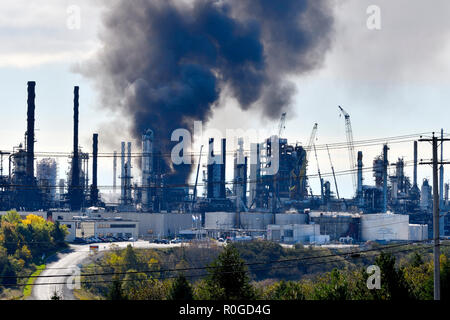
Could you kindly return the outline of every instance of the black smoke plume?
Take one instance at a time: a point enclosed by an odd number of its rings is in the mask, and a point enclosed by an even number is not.
[[[242,109],[260,108],[267,117],[276,118],[290,106],[295,87],[286,76],[303,74],[319,67],[330,45],[333,21],[331,4],[326,0],[178,0],[117,0],[107,2],[100,37],[103,47],[93,62],[83,67],[82,73],[94,79],[101,93],[103,106],[121,114],[131,120],[133,135],[138,141],[146,128],[152,129],[164,155],[168,155],[171,149],[170,136],[173,130],[179,128],[192,129],[193,120],[207,121],[211,115],[211,109],[224,89],[237,99]],[[191,166],[178,166],[172,170],[180,182],[188,178]],[[171,166],[169,157],[165,157],[167,166]]]

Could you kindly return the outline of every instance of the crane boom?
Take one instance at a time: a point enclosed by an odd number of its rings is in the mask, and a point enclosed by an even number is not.
[[[336,192],[337,198],[340,199],[339,195],[337,182],[334,169],[332,162],[331,157],[329,150],[328,145],[326,145],[327,150],[330,162],[331,167],[334,180]]]
[[[313,145],[315,156],[316,161],[317,165],[318,175],[320,180],[321,192],[321,199],[325,198],[322,196],[324,196],[323,191],[323,182],[320,170],[319,163],[316,150],[315,144],[313,144]]]
[[[306,149],[307,153],[306,157],[307,163],[308,161],[310,152],[312,149],[317,132],[318,125],[319,124],[315,123],[312,130],[308,144]]]
[[[338,106],[345,120],[347,141],[349,154],[349,160],[354,190],[356,192],[357,185],[355,167],[355,156],[353,140],[353,136],[350,118],[350,115],[340,106]]]

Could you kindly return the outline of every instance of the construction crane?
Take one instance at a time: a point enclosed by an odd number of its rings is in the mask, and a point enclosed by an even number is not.
[[[320,170],[319,163],[316,150],[315,143],[313,145],[315,156],[316,161],[317,165],[318,174],[320,181],[321,193],[321,197],[322,201],[324,199],[323,186],[323,181]]]
[[[337,199],[340,199],[338,189],[337,182],[334,169],[332,162],[331,157],[328,146],[327,144],[326,146],[328,154],[331,167],[334,180],[335,186],[337,197]]]
[[[286,116],[286,112],[283,112],[281,116],[279,124],[278,136],[280,139],[285,128]]]
[[[314,141],[316,137],[318,125],[319,124],[315,123],[312,130],[308,144],[306,149],[307,153],[306,158],[307,161],[305,162],[308,162],[310,152],[314,143]]]
[[[355,157],[353,140],[353,136],[350,118],[350,115],[340,106],[338,106],[340,110],[342,115],[344,116],[346,128],[346,133],[348,148],[351,173],[353,183],[354,191],[356,192],[357,185],[355,167]]]

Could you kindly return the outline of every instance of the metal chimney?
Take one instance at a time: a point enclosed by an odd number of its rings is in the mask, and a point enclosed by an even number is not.
[[[117,164],[117,153],[118,152],[114,151],[113,156],[113,192],[116,193],[116,180]]]
[[[385,213],[387,212],[387,177],[388,157],[388,151],[389,149],[387,145],[385,144],[383,147],[383,205],[382,212]]]
[[[125,169],[125,142],[122,141],[121,144],[121,181],[121,204],[125,204],[125,200],[126,196],[125,191],[126,174]]]
[[[96,205],[98,202],[98,196],[97,175],[97,168],[98,148],[98,134],[94,132],[93,137],[93,174],[91,190],[91,201],[92,205]]]
[[[132,169],[131,160],[131,142],[128,142],[127,145],[127,170],[126,168],[127,184],[126,192],[127,204],[130,202],[131,202],[132,197],[131,196],[131,167]]]
[[[416,186],[417,188],[417,152],[418,148],[417,141],[414,141],[414,164],[413,181],[413,186]]]
[[[73,149],[72,169],[71,186],[71,194],[70,198],[72,210],[80,210],[81,206],[81,199],[80,176],[79,160],[78,147],[78,133],[79,111],[79,87],[75,85],[74,90],[74,126]]]
[[[363,160],[363,155],[362,151],[358,151],[357,158],[357,196],[359,205],[362,206],[364,201],[363,200],[363,175],[362,173],[363,165],[362,158]]]
[[[28,90],[27,107],[28,105],[27,112],[27,143],[26,141],[27,147],[27,154],[26,171],[28,178],[33,179],[34,175],[34,135],[35,113],[35,81],[30,81],[26,84],[28,85],[27,92]]]

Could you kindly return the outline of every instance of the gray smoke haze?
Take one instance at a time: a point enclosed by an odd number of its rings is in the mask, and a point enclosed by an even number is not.
[[[333,25],[331,2],[324,0],[194,0],[190,1],[150,0],[116,0],[108,3],[100,36],[103,47],[94,61],[82,67],[82,73],[94,80],[101,94],[103,107],[118,111],[132,123],[132,134],[138,141],[145,129],[152,128],[163,154],[169,154],[171,149],[170,134],[177,128],[192,129],[194,120],[207,121],[211,115],[211,109],[225,88],[236,98],[242,109],[259,108],[265,116],[276,119],[290,107],[295,88],[286,78],[292,75],[301,75],[319,67],[330,45]],[[178,182],[188,178],[191,166],[176,166],[175,170]]]

